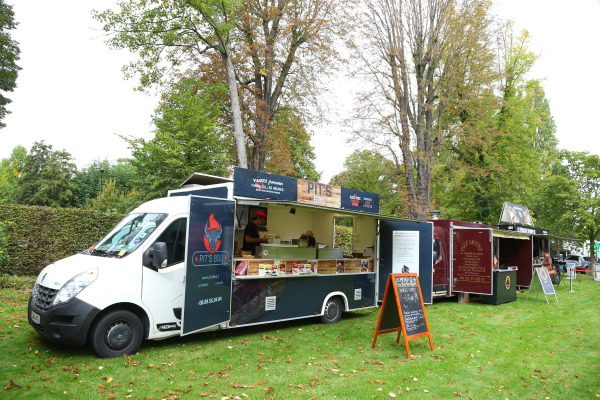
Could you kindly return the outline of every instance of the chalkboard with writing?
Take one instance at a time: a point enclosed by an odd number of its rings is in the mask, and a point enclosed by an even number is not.
[[[398,343],[402,333],[404,336],[404,341],[408,357],[411,357],[408,341],[412,339],[428,336],[431,350],[433,350],[433,343],[426,314],[421,292],[420,285],[417,274],[389,274],[374,338],[371,347],[375,347],[378,334],[394,332],[399,332],[395,343]]]
[[[407,337],[410,337],[425,333],[428,331],[425,319],[425,313],[419,288],[417,284],[417,276],[400,276],[395,278],[395,284],[400,300],[402,314],[402,318],[405,328]]]

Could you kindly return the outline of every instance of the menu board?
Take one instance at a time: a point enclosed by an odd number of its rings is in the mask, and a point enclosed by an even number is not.
[[[400,301],[402,313],[402,319],[405,327],[406,333],[409,337],[425,333],[428,331],[425,319],[425,313],[419,289],[416,282],[417,278],[416,276],[400,276],[395,278],[395,283]]]
[[[423,301],[418,276],[415,274],[389,274],[383,300],[374,338],[371,347],[375,347],[377,336],[384,333],[399,332],[395,343],[399,343],[400,334],[404,334],[404,341],[408,357],[411,357],[408,341],[412,339],[428,336],[431,350],[433,350],[433,341],[431,335]]]

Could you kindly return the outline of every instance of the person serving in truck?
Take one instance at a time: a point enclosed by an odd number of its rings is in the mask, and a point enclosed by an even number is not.
[[[260,237],[258,226],[266,224],[267,215],[261,211],[257,211],[248,223],[245,228],[244,233],[244,237],[242,251],[251,251],[254,256],[257,244],[262,243],[266,243],[269,239],[265,237]]]

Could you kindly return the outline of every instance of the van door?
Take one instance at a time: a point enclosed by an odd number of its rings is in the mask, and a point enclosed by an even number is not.
[[[433,271],[432,267],[433,257],[432,247],[433,243],[433,223],[423,221],[389,221],[381,220],[380,224],[379,241],[379,259],[378,300],[382,301],[389,273],[418,273],[424,303],[432,304],[432,287]]]
[[[452,247],[451,245],[452,257],[452,275],[453,291],[480,294],[492,294],[493,292],[492,229],[488,228],[475,228],[451,227]]]
[[[184,215],[170,223],[153,243],[162,242],[167,245],[167,265],[163,268],[156,270],[146,265],[142,270],[142,300],[152,315],[153,324],[150,328],[150,335],[181,330],[181,313],[183,305],[183,296],[185,276],[185,251],[187,227],[187,219]]]
[[[188,223],[185,294],[184,299],[182,335],[191,333],[226,322],[230,320],[230,311],[232,283],[232,265],[234,233],[235,201],[230,200],[191,196]]]

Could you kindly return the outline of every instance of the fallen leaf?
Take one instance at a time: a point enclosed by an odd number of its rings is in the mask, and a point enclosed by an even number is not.
[[[5,389],[12,389],[14,387],[22,388],[22,386],[15,383],[11,378],[9,382],[5,387]]]

